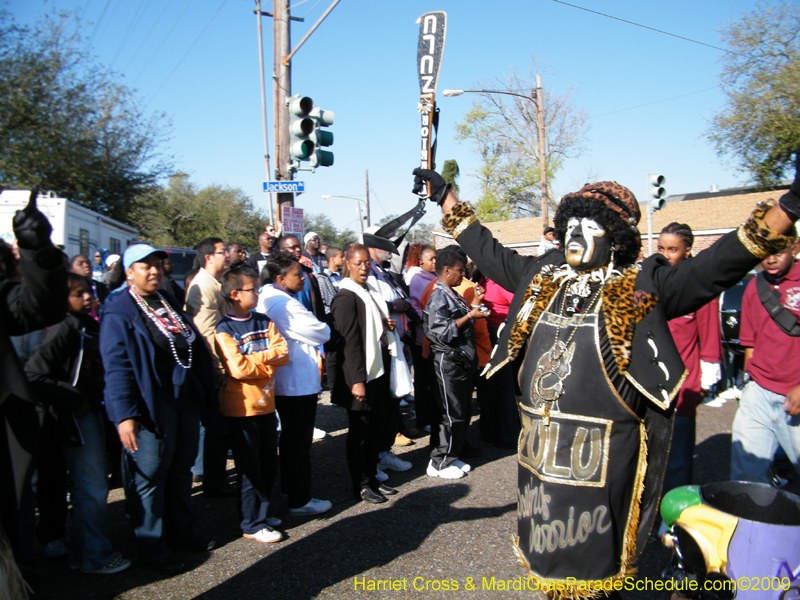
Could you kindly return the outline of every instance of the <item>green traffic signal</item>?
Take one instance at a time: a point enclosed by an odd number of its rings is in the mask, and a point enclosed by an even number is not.
[[[309,161],[312,169],[321,166],[333,166],[334,158],[333,152],[322,148],[332,146],[334,139],[333,133],[324,128],[328,127],[334,123],[334,113],[314,106],[313,100],[309,97],[294,95],[288,101],[289,114],[290,156],[296,170],[298,161]]]

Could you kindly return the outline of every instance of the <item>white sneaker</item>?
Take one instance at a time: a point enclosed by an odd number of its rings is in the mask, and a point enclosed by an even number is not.
[[[452,464],[444,469],[437,469],[433,464],[431,459],[426,471],[427,475],[431,477],[437,477],[447,479],[458,479],[465,476],[466,472],[453,464]]]
[[[282,540],[283,536],[281,532],[273,529],[270,527],[266,527],[261,530],[253,534],[243,534],[243,537],[257,541],[261,543],[274,543]]]
[[[401,472],[411,469],[413,463],[403,460],[390,452],[378,461],[378,468],[384,470],[388,469]]]
[[[467,473],[471,471],[471,466],[468,464],[462,461],[457,459],[458,460],[453,461],[452,465],[456,466],[464,472]]]
[[[324,431],[315,427],[313,431],[313,439],[315,440],[319,440],[324,438],[327,436],[327,432]]]
[[[291,508],[289,511],[292,516],[307,516],[318,515],[326,512],[332,508],[332,503],[329,501],[312,498],[306,505],[298,508]]]
[[[376,479],[380,482],[385,482],[389,478],[387,474],[383,471],[380,469],[377,470]]]

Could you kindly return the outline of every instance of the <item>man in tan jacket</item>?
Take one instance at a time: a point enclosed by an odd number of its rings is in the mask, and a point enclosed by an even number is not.
[[[185,309],[204,338],[211,352],[217,374],[218,392],[224,382],[224,371],[215,342],[215,331],[217,325],[228,311],[228,305],[222,293],[220,279],[229,265],[229,257],[222,239],[213,237],[204,239],[196,248],[197,252],[196,262],[200,262],[200,268],[187,291]],[[215,406],[204,411],[201,429],[201,441],[196,462],[193,471],[196,478],[202,477],[204,494],[208,496],[234,496],[234,490],[226,485],[227,444],[223,420]]]

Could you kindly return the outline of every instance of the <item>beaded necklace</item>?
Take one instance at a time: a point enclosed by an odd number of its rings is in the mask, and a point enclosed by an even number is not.
[[[440,287],[459,307],[465,314],[469,314],[470,309],[467,305],[465,300],[459,295],[455,293],[447,286],[438,280],[436,285]]]
[[[173,355],[178,365],[185,369],[190,369],[192,365],[193,356],[191,343],[188,344],[188,360],[186,364],[182,362],[177,353],[174,341],[176,334],[181,334],[188,340],[188,331],[179,316],[164,299],[160,292],[156,291],[156,294],[167,312],[169,320],[160,317],[141,297],[134,289],[133,286],[129,286],[129,292],[140,309],[155,325],[160,332],[166,337]]]

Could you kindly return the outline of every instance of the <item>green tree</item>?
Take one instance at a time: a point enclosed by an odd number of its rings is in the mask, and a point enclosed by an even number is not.
[[[731,157],[739,170],[746,174],[752,181],[765,185],[776,183],[793,166],[794,152],[800,142],[800,33],[800,6],[795,2],[782,2],[774,5],[761,1],[751,13],[747,13],[720,32],[729,50],[721,59],[723,67],[720,77],[720,85],[727,98],[725,108],[715,116],[707,132],[708,138],[714,143],[719,154]]]
[[[191,182],[186,174],[179,174],[171,177],[167,187],[151,191],[137,199],[132,215],[143,238],[152,242],[157,246],[193,247],[206,237],[220,237],[226,242],[238,242],[247,252],[258,250],[258,237],[264,230],[267,220],[253,205],[252,201],[241,189],[215,185],[200,188]]]
[[[319,214],[310,213],[304,215],[304,228],[305,232],[314,231],[320,236],[321,243],[327,244],[330,247],[336,247],[341,248],[348,242],[353,242],[357,240],[357,234],[350,229],[338,230],[331,220],[327,215],[321,213]]]
[[[95,62],[89,53],[88,46],[75,31],[81,23],[69,14],[46,18],[34,28],[17,26],[7,12],[0,11],[0,109],[0,185],[9,188],[27,188],[36,185],[71,199],[82,205],[125,222],[136,224],[128,217],[134,198],[155,188],[157,180],[171,171],[170,160],[160,154],[159,147],[166,141],[168,126],[164,115],[146,116],[133,92],[117,82],[116,76]]]
[[[460,170],[456,160],[446,160],[442,172],[442,176],[446,182],[450,184],[454,192],[458,195],[459,187],[457,181],[460,174]]]
[[[480,198],[475,204],[476,208],[491,220],[529,216],[541,214],[541,182],[539,140],[543,135],[548,183],[552,181],[566,159],[578,156],[582,150],[588,126],[586,114],[574,105],[574,87],[559,95],[547,87],[543,91],[542,107],[544,124],[543,132],[539,130],[535,97],[535,73],[542,71],[533,60],[528,75],[520,75],[515,69],[503,80],[477,82],[474,89],[497,90],[504,93],[479,93],[471,108],[456,127],[456,140],[470,140],[482,163],[476,175],[481,185]],[[548,197],[549,205],[555,208],[555,199]]]

